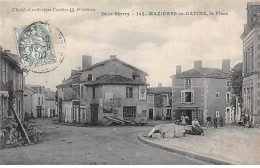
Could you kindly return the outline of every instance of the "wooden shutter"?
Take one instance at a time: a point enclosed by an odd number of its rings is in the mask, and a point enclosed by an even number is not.
[[[194,99],[195,99],[194,95],[194,91],[192,91],[191,94],[191,102],[194,103]]]
[[[181,91],[181,103],[185,103],[185,92],[183,91]]]

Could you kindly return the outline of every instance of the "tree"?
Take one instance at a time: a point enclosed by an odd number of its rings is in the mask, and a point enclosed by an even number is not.
[[[14,84],[13,80],[9,80],[8,83],[8,95],[9,93],[8,102],[9,109],[11,109],[11,108],[14,104],[16,96],[15,95],[14,88]],[[8,113],[9,117],[11,114],[10,110]]]
[[[231,105],[234,107],[236,107],[236,97],[238,98],[238,103],[240,103],[240,108],[242,105],[242,82],[243,84],[242,72],[243,62],[236,64],[231,71],[232,72],[231,77],[231,87],[232,93],[236,96],[234,97],[232,97]]]

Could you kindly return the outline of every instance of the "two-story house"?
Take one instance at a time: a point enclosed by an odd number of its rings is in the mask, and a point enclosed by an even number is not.
[[[162,87],[162,84],[160,83],[159,82],[158,87],[151,87],[147,88],[147,95],[148,113],[148,119],[152,120],[155,119],[171,119],[172,117],[171,111],[172,107],[172,100],[171,102],[172,96],[172,87]]]
[[[249,2],[247,5],[247,24],[244,25],[244,31],[240,38],[243,40],[243,74],[242,72],[243,80],[243,87],[242,91],[243,99],[243,108],[242,110],[245,115],[249,115],[250,119],[253,124],[260,124],[260,2]]]
[[[10,50],[5,50],[3,51],[1,45],[0,47],[0,67],[1,71],[0,76],[1,81],[0,82],[0,114],[1,116],[12,115],[9,108],[8,103],[12,99],[13,103],[13,107],[17,115],[20,120],[23,120],[23,98],[24,82],[24,78],[23,74],[28,72],[27,70],[23,69],[20,65],[19,56],[14,54],[12,54]],[[10,90],[10,86],[13,88],[11,92]],[[8,94],[12,92],[13,96]]]
[[[45,100],[44,91],[44,87],[39,85],[27,85],[26,83],[24,91],[24,112],[26,112],[30,114],[33,113],[33,116],[36,118],[40,118],[44,117],[45,111]]]
[[[181,116],[186,115],[190,118],[188,124],[191,124],[191,122],[196,116],[201,124],[205,124],[207,116],[211,116],[213,118],[214,115],[219,118],[221,115],[226,123],[231,123],[233,118],[231,109],[230,105],[231,97],[230,86],[229,88],[231,78],[230,73],[230,60],[222,60],[222,69],[212,68],[208,68],[202,67],[202,60],[194,61],[194,68],[183,72],[181,72],[181,67],[179,64],[176,68],[176,75],[172,76],[172,110],[173,119],[180,120]]]
[[[133,120],[137,122],[147,122],[146,112],[147,114],[146,91],[147,86],[146,79],[147,73],[113,56],[106,60],[92,65],[92,57],[88,56],[82,56],[82,70],[72,70],[71,76],[60,85],[57,86],[59,98],[63,99],[59,114],[64,116],[60,116],[61,121],[71,122],[80,124],[87,123],[85,124],[99,125],[104,124],[106,116],[115,117],[121,119]],[[66,96],[65,96],[68,92],[72,92]],[[67,103],[64,102],[66,98]],[[67,91],[64,91],[66,87]]]

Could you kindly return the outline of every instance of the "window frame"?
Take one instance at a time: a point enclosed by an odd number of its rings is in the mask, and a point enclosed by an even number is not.
[[[89,74],[87,76],[87,81],[94,81],[93,80],[93,74]],[[89,80],[90,76],[91,75],[91,79]]]
[[[184,86],[189,87],[191,87],[192,83],[192,82],[191,78],[186,78],[184,81]],[[187,82],[188,81],[190,82]],[[187,83],[188,83],[188,84],[187,85]]]
[[[137,111],[136,106],[123,106],[123,118],[136,118],[136,115]],[[132,114],[127,114],[126,116],[126,113],[130,113]]]
[[[133,98],[133,87],[126,87],[126,98]],[[131,90],[130,91],[130,89],[131,89]]]
[[[191,104],[195,102],[195,94],[194,90],[181,90],[181,103],[184,104]],[[185,96],[185,92],[186,93],[189,92],[191,93],[191,102],[186,102]]]

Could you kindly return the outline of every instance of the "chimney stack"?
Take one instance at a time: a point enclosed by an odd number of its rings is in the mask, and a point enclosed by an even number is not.
[[[71,76],[75,74],[76,72],[76,70],[71,70]],[[64,80],[65,80],[65,79],[64,78]]]
[[[227,72],[225,73],[230,73],[230,59],[223,59],[222,62],[222,71]]]
[[[181,73],[181,65],[177,65],[176,68],[176,75],[182,74]]]
[[[91,56],[83,55],[82,58],[82,70],[84,70],[88,68],[92,65],[92,57]]]
[[[116,55],[110,55],[110,59],[112,59],[116,58]]]
[[[194,63],[194,68],[202,68],[202,61],[200,60],[195,60]]]
[[[162,83],[158,83],[158,86],[159,88],[162,87]]]

